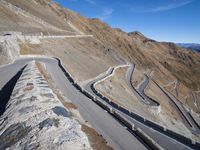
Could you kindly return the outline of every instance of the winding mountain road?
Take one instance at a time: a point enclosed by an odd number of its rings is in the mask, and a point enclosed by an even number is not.
[[[55,59],[47,57],[30,57],[28,58],[23,58],[16,60],[13,64],[5,65],[0,67],[0,89],[22,68],[29,62],[34,60],[39,62],[43,62],[46,66],[46,68],[54,81],[65,96],[71,100],[78,108],[84,119],[90,122],[90,124],[94,127],[96,131],[103,135],[103,136],[113,148],[118,150],[123,149],[129,150],[136,149],[149,149],[137,136],[135,136],[114,118],[103,109],[96,104],[90,99],[84,95],[74,87],[74,85],[70,82],[61,69],[58,64],[58,61]],[[174,149],[172,148],[181,149],[191,149],[183,143],[177,141],[156,130],[149,127],[145,124],[138,121],[134,119],[122,112],[122,115],[128,119],[141,129],[146,133],[160,145],[165,149]],[[91,88],[94,83],[105,78],[110,75],[114,72],[114,68],[109,68],[107,72],[102,74],[85,84],[83,88],[90,92],[93,96],[97,96],[95,92]],[[131,81],[131,77],[133,73],[134,69],[134,65],[130,65],[126,75],[129,87],[133,89],[138,95],[137,97],[141,99],[141,92],[143,96],[145,95],[143,92],[146,87],[148,83],[147,78],[144,81],[142,86],[140,90],[140,95],[132,86]],[[151,104],[155,105],[153,100]],[[149,102],[151,103],[151,99]]]
[[[160,132],[160,129],[157,129],[156,125],[154,128],[149,127],[148,124],[147,124],[143,122],[143,123],[131,117],[121,110],[121,114],[126,118],[132,122],[137,127],[138,127],[144,131],[154,140],[165,149],[175,149],[179,150],[186,149],[191,149],[190,146],[193,147],[193,146],[189,144],[188,146],[186,145],[185,144],[183,139],[182,143],[176,140],[176,138],[174,139],[172,135],[166,134],[164,132]],[[100,95],[99,97],[98,91],[94,88],[95,83],[101,80],[103,80],[110,76],[114,72],[114,68],[109,68],[108,71],[103,74],[102,74],[85,84],[83,87],[86,90],[95,97],[98,97],[99,100],[104,101],[105,101]],[[140,94],[138,94],[138,91],[132,86],[131,81],[131,77],[133,73],[134,69],[134,65],[130,65],[129,70],[128,68],[126,76],[127,78],[127,82],[129,85],[129,86],[134,92],[139,100],[143,99],[142,98]],[[144,91],[149,81],[149,78],[145,78],[145,79],[140,91],[143,96],[145,96]],[[155,104],[153,100],[145,99],[148,100],[149,100],[149,104]],[[157,102],[156,105],[157,107]]]
[[[162,90],[164,94],[166,94],[168,98],[171,105],[175,108],[179,115],[182,119],[187,128],[194,134],[200,134],[200,129],[198,125],[192,117],[185,109],[179,101],[172,95],[166,91],[160,86],[157,84],[158,87]],[[127,71],[126,78],[127,76],[127,82],[129,86],[137,97],[140,96],[141,97],[140,99],[147,104],[151,106],[159,106],[160,104],[154,100],[148,97],[144,92],[145,89],[148,85],[149,81],[149,77],[146,75],[144,75],[144,79],[140,84],[138,89],[136,90],[133,86],[131,82],[131,78],[134,71],[134,69],[135,65],[133,64],[132,63]],[[179,83],[177,81],[176,87]],[[138,94],[139,92],[139,95]]]
[[[159,84],[154,81],[154,82],[160,89],[168,98],[171,105],[175,108],[179,115],[182,119],[185,125],[193,134],[198,134],[199,136],[200,132],[200,128],[198,124],[190,114],[183,106],[179,100],[174,96],[170,93],[165,90],[164,89],[164,88],[159,85]]]
[[[102,109],[102,108],[97,105],[75,88],[71,82],[70,82],[61,69],[58,65],[58,61],[56,59],[44,57],[31,57],[29,58],[22,58],[17,60],[12,64],[7,65],[0,67],[0,89],[22,68],[29,62],[34,60],[39,62],[43,62],[45,64],[48,71],[52,78],[55,82],[60,90],[62,91],[64,95],[72,101],[78,108],[78,109],[85,120],[89,121],[90,123],[95,129],[98,133],[103,135],[103,136],[106,140],[111,146],[112,147],[117,150],[132,150],[134,149],[139,150],[143,150],[148,148],[140,141],[134,136],[121,124],[109,114]]]
[[[150,106],[159,106],[160,104],[154,100],[150,98],[147,96],[146,95],[144,92],[144,90],[147,86],[149,82],[149,80],[148,76],[145,75],[145,77],[141,84],[140,85],[138,90],[135,89],[132,84],[132,77],[134,70],[135,66],[134,64],[130,64],[130,66],[128,70],[127,71],[126,75],[127,83],[129,87],[137,98],[146,104]]]

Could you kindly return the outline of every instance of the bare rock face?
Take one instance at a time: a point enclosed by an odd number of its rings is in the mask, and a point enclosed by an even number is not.
[[[39,71],[34,62],[32,62],[26,66],[14,89],[10,99],[8,102],[6,110],[0,118],[0,149],[41,149],[91,149],[88,139],[84,132],[81,131],[81,125],[76,121],[70,118],[71,114],[62,104],[57,97],[49,87],[47,83],[44,78]]]
[[[18,57],[19,57],[20,49],[19,45],[17,41],[16,36],[1,36],[0,39],[0,55],[5,57],[7,59],[4,61],[9,62],[11,62],[12,61]],[[6,62],[1,62],[4,63]]]

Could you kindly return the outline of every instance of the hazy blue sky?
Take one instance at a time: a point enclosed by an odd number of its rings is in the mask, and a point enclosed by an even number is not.
[[[193,42],[200,43],[200,0],[54,0],[60,3],[60,4],[77,12],[84,16],[92,18],[98,18],[106,22],[113,27],[117,27],[127,32],[138,30],[148,37],[152,38],[159,41],[187,42]]]

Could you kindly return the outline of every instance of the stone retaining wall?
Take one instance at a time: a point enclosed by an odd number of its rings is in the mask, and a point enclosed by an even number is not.
[[[44,149],[92,149],[90,145],[87,137],[84,132],[81,131],[81,125],[76,121],[71,118],[71,114],[62,104],[57,97],[49,87],[43,76],[41,74],[35,64],[35,62],[31,62],[24,70],[15,87],[13,91],[10,99],[7,104],[6,110],[0,118],[0,149],[4,149],[9,147],[11,149],[37,149],[35,148]]]

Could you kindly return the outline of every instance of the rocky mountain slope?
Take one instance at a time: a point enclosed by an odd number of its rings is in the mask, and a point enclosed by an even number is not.
[[[27,34],[33,34],[33,33],[37,34],[41,32],[43,32],[43,34],[72,34],[75,32],[67,24],[63,23],[63,20],[57,16],[57,15],[47,8],[45,8],[39,4],[34,1],[24,1],[26,0],[18,1],[6,1],[2,0],[0,3],[1,3],[0,8],[0,14],[1,18],[0,31],[14,31],[21,32]],[[10,2],[12,3],[7,3]]]
[[[138,31],[127,33],[119,29],[115,29],[98,19],[88,19],[68,9],[63,7],[51,0],[34,0],[30,1],[24,0],[1,0],[0,3],[0,64],[5,64],[10,62],[20,55],[39,54],[56,57],[58,57],[62,60],[63,64],[81,86],[101,73],[106,71],[109,67],[114,66],[128,62],[133,63],[137,66],[136,73],[137,79],[133,78],[133,84],[139,83],[143,78],[145,73],[150,79],[150,83],[157,87],[155,83],[161,86],[170,93],[186,107],[194,113],[198,121],[200,113],[200,96],[199,92],[200,88],[200,53],[182,48],[173,43],[162,42],[158,42],[148,38]],[[84,38],[76,37],[70,38],[66,37],[60,38],[42,38],[34,37],[32,36],[55,35],[92,35]],[[158,99],[163,102],[160,95],[150,88],[153,92],[150,92],[152,97],[160,98]],[[8,33],[12,35],[17,34],[13,44],[11,43],[9,35],[4,35]],[[119,97],[115,93],[111,93],[113,98],[114,97],[119,100]],[[10,53],[7,53],[14,47],[18,47]],[[121,83],[117,85],[121,88],[124,83]],[[25,36],[24,39],[19,37],[18,35]],[[30,35],[29,39],[26,35]],[[132,99],[130,96],[130,102]]]
[[[200,51],[200,44],[194,43],[177,43],[178,46],[189,49],[197,51]]]
[[[200,65],[200,54],[196,52],[190,51],[179,47],[172,43],[160,43],[146,37],[139,32],[127,33],[119,29],[114,29],[97,19],[90,19],[83,17],[76,13],[68,9],[62,7],[58,4],[50,0],[36,0],[32,1],[20,0],[6,0],[1,2],[1,24],[0,30],[3,31],[7,30],[11,31],[16,30],[25,33],[26,29],[33,34],[40,34],[40,32],[47,33],[47,32],[61,34],[66,33],[81,34],[80,33],[91,34],[95,37],[87,40],[79,40],[82,41],[74,44],[76,45],[71,45],[71,40],[63,42],[71,49],[76,46],[76,51],[81,54],[79,61],[83,60],[87,57],[91,60],[96,59],[100,52],[102,56],[98,64],[101,63],[106,65],[109,64],[117,64],[124,61],[135,62],[139,68],[153,71],[152,78],[156,80],[160,84],[164,85],[176,80],[178,80],[188,89],[185,91],[198,91],[200,88],[200,77],[199,79],[200,71],[199,67]],[[56,52],[48,47],[43,47],[40,45],[22,45],[22,49],[30,49],[28,53],[47,53],[54,56]],[[100,66],[98,67],[91,66],[92,64],[98,65],[92,62],[81,62],[92,67],[89,67],[96,72],[95,74],[91,76],[91,71],[88,69],[88,75],[78,76],[75,75],[77,79],[81,81],[86,80],[92,77],[97,73],[95,68],[102,70]],[[5,7],[5,2],[7,2],[25,11],[39,19],[34,19],[29,16],[22,15],[11,8]],[[81,68],[73,67],[72,73],[76,74]],[[54,49],[62,49],[55,45],[61,45],[54,42]],[[62,57],[66,61],[66,57],[59,52],[58,56]],[[83,43],[90,43],[90,48]],[[186,96],[187,92],[180,91]],[[82,49],[77,45],[81,43]],[[32,22],[30,27],[30,18]],[[33,47],[34,51],[30,51]],[[89,53],[87,49],[91,49]],[[51,26],[46,25],[51,23]],[[101,61],[103,57],[104,62]],[[43,22],[39,21],[43,19]],[[45,48],[46,52],[43,52]],[[81,51],[85,49],[83,53]],[[113,61],[110,61],[112,57]],[[4,25],[6,21],[6,26]],[[98,49],[94,51],[93,49]]]
[[[118,29],[114,29],[97,19],[88,19],[83,17],[76,13],[64,8],[57,4],[52,2],[43,0],[44,1],[38,0],[37,2],[46,7],[50,9],[54,12],[61,18],[70,22],[77,28],[85,33],[94,35],[95,39],[99,40],[108,50],[113,50],[122,58],[129,61],[136,63],[142,67],[146,68],[155,69],[159,72],[165,72],[166,74],[170,74],[175,77],[179,79],[183,84],[194,90],[199,90],[200,81],[199,74],[200,74],[199,69],[199,61],[200,57],[198,53],[194,52],[189,52],[185,49],[179,47],[172,43],[160,43],[145,37],[145,36],[138,32],[126,33]]]

